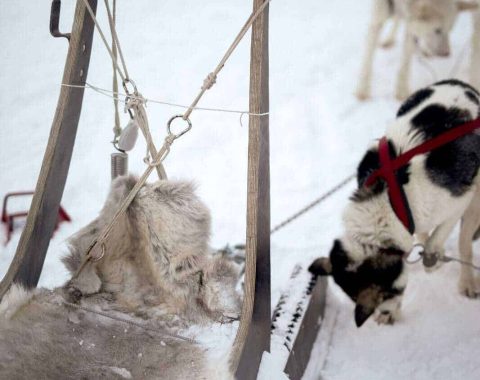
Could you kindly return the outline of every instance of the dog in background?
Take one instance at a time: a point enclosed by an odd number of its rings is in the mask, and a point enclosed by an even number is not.
[[[480,11],[477,10],[479,5],[476,1],[446,0],[373,0],[373,11],[368,31],[367,44],[356,93],[357,99],[364,100],[370,96],[370,89],[374,54],[378,44],[381,32],[387,20],[392,19],[393,25],[390,34],[382,45],[387,48],[394,44],[395,36],[400,20],[405,21],[405,32],[402,55],[397,79],[395,96],[400,100],[405,100],[410,93],[408,84],[411,61],[416,49],[425,57],[439,56],[445,57],[450,55],[449,35],[459,11],[473,11],[473,32],[471,43],[470,82],[475,86],[480,86],[480,28]]]
[[[234,263],[220,255],[212,255],[209,246],[210,214],[203,202],[197,197],[191,184],[185,182],[160,181],[143,187],[113,229],[106,244],[106,253],[100,261],[88,263],[81,272],[61,288],[25,290],[18,286],[13,286],[0,303],[0,379],[40,378],[45,379],[126,379],[189,379],[212,378],[212,374],[221,371],[219,364],[210,368],[203,347],[168,336],[195,323],[203,324],[221,320],[223,316],[238,316],[240,309],[240,298],[235,289],[241,272]],[[134,177],[120,177],[113,182],[109,196],[99,216],[70,239],[70,254],[63,260],[73,275],[77,271],[89,246],[107,224],[136,181]],[[114,317],[108,318],[85,309],[93,310]],[[219,378],[230,378],[230,375],[222,373]],[[120,318],[132,324],[113,319]]]
[[[355,322],[360,327],[375,311],[377,323],[393,323],[398,316],[402,298],[407,282],[407,273],[403,258],[414,246],[414,237],[398,219],[390,204],[385,182],[381,179],[373,187],[365,187],[364,183],[371,173],[379,168],[379,152],[376,144],[367,151],[359,165],[357,173],[358,186],[343,214],[344,235],[334,242],[329,258],[319,258],[310,266],[310,271],[317,275],[332,275],[335,281],[355,303]],[[425,252],[444,255],[444,243],[459,220],[463,218],[460,236],[460,258],[472,262],[472,242],[474,235],[478,237],[480,224],[480,134],[478,130],[430,152],[414,157],[409,164],[397,171],[397,180],[403,188],[409,203],[415,226],[415,233],[424,240]],[[454,127],[480,117],[480,94],[472,86],[456,80],[447,80],[423,89],[413,94],[399,109],[396,120],[387,128],[386,133],[391,153],[398,155]],[[461,266],[460,292],[468,297],[475,297],[477,293],[474,281],[473,269],[468,266]]]

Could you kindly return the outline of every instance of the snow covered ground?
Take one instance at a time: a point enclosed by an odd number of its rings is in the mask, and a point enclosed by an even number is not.
[[[271,182],[272,225],[276,224],[352,172],[369,142],[380,135],[399,106],[392,93],[400,47],[379,53],[375,63],[375,81],[372,100],[359,104],[352,94],[357,77],[369,15],[368,2],[351,0],[331,1],[308,0],[301,2],[274,0],[270,6]],[[404,318],[393,327],[379,327],[370,321],[360,330],[353,325],[353,305],[334,285],[330,286],[326,317],[305,379],[427,379],[480,379],[480,322],[480,301],[468,300],[457,294],[456,286],[459,270],[458,264],[448,264],[434,274],[425,274],[420,267],[413,268],[404,306]],[[213,69],[251,11],[251,1],[231,0],[182,1],[176,0],[155,1],[139,0],[133,2],[119,1],[118,30],[131,75],[144,95],[151,98],[186,104],[192,100],[207,74]],[[0,15],[0,74],[2,111],[0,118],[0,196],[9,191],[34,189],[58,96],[67,46],[66,40],[51,38],[48,32],[49,1],[3,3]],[[198,183],[200,194],[213,211],[212,246],[242,242],[245,232],[247,127],[240,127],[238,115],[197,111],[192,115],[193,129],[174,146],[165,164],[170,177],[191,179]],[[66,251],[65,239],[95,216],[108,192],[113,116],[112,100],[87,90],[71,166],[62,204],[74,219],[72,224],[63,224],[52,240],[39,285],[50,287],[62,284],[68,276],[58,260]],[[316,256],[327,254],[333,239],[340,231],[339,215],[351,189],[350,185],[321,206],[272,237],[272,304],[276,303],[296,262],[306,265]],[[200,106],[247,110],[248,104],[249,40],[247,36],[217,79],[218,83],[204,97]],[[469,55],[460,55],[471,32],[468,15],[461,15],[453,34],[453,58],[431,62],[438,80],[448,75],[458,58],[461,65],[457,76],[465,78]],[[96,35],[88,81],[100,87],[110,88],[111,68],[108,55]],[[181,110],[149,103],[150,124],[157,142],[164,138],[166,120]],[[8,245],[0,248],[0,276],[5,274],[21,234],[17,231]],[[433,80],[432,74],[416,61],[413,66],[412,89],[424,86]],[[143,170],[144,146],[141,142],[130,156],[130,169],[138,174]],[[73,13],[73,0],[62,3],[62,30],[68,30]],[[456,237],[448,245],[449,253],[456,255]],[[100,22],[106,26],[105,11],[100,7]],[[129,119],[123,114],[124,125]]]

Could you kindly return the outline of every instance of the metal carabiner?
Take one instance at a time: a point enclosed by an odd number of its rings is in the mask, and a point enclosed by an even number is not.
[[[128,104],[129,100],[131,99],[131,95],[127,94],[127,96],[125,98],[124,110],[129,113],[131,120],[134,120],[134,115],[129,105]]]
[[[172,136],[173,140],[174,140],[180,137],[186,133],[192,128],[192,124],[189,118],[184,119],[183,115],[179,114],[180,115],[175,115],[169,119],[168,123],[167,124],[167,131],[169,136]],[[172,132],[172,128],[171,124],[176,118],[181,118],[187,122],[187,127],[180,131],[180,133],[176,134]]]
[[[134,81],[128,78],[126,78],[126,79],[122,81],[122,85],[127,95],[127,96],[132,95],[137,96],[138,94],[137,86],[136,85]],[[133,93],[130,93],[130,92],[127,85],[130,84],[131,84],[133,88]]]

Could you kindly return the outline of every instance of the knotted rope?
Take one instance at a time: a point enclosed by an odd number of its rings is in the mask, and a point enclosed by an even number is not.
[[[206,91],[210,89],[216,82],[217,76],[224,66],[227,61],[247,32],[253,23],[263,12],[265,8],[272,0],[266,0],[256,11],[251,14],[234,40],[215,69],[210,73],[207,76],[204,80],[200,91],[187,110],[182,116],[184,120],[188,119],[202,97]]]
[[[146,182],[154,167],[162,168],[162,163],[169,153],[172,143],[191,129],[192,125],[188,118],[205,92],[213,86],[219,73],[239,43],[253,23],[260,15],[271,0],[266,0],[256,11],[252,13],[231,45],[213,72],[207,75],[200,92],[183,115],[172,116],[167,125],[168,133],[161,148],[157,153],[149,131],[148,121],[144,107],[145,100],[138,92],[134,82],[129,78],[128,73],[115,28],[113,17],[107,0],[105,1],[113,42],[112,46],[116,46],[121,59],[124,72],[119,66],[117,58],[110,47],[90,5],[87,0],[83,0],[88,11],[112,60],[113,65],[122,79],[124,88],[126,92],[126,109],[134,111],[135,117],[147,141],[147,146],[150,154],[147,160],[148,166],[142,175],[116,211],[110,222],[102,231],[99,236],[90,246],[81,264],[72,278],[77,278],[89,261],[98,261],[105,255],[107,238],[118,221],[120,217],[127,209],[135,197]],[[175,118],[183,118],[189,125],[179,133],[175,134],[171,130],[171,124]],[[133,88],[133,95],[128,89],[127,84],[131,84]]]
[[[114,16],[111,11],[108,0],[104,0],[105,5],[107,10],[107,14],[112,38],[112,47],[111,49],[94,13],[87,0],[83,0],[86,7],[112,60],[112,64],[122,79],[123,86],[127,94],[126,109],[137,122],[140,129],[145,138],[149,155],[153,157],[157,155],[157,150],[152,139],[148,123],[148,119],[144,107],[145,101],[142,96],[138,93],[135,83],[130,79],[124,57],[116,30]],[[163,166],[160,161],[156,167],[159,179],[166,179],[167,177]],[[123,70],[119,67],[116,51],[118,50]],[[133,95],[129,93],[128,84],[133,85]],[[114,74],[114,85],[116,80],[116,74]],[[114,2],[114,9],[116,13],[116,5]]]

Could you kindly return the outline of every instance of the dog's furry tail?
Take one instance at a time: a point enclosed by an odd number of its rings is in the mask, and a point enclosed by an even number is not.
[[[69,253],[61,260],[67,268],[73,275],[81,264],[83,256],[101,231],[111,219],[111,217],[116,210],[117,205],[124,199],[135,185],[137,179],[133,176],[124,176],[116,179],[112,182],[110,191],[105,204],[98,217],[71,237],[68,242],[69,244]]]

